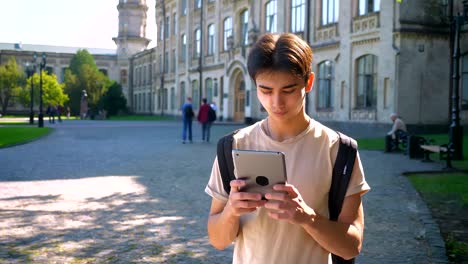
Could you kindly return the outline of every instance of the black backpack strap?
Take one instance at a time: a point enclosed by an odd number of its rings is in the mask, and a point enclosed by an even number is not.
[[[218,164],[220,172],[222,179],[224,190],[229,194],[231,189],[230,182],[235,179],[234,170],[234,166],[232,157],[232,153],[233,137],[239,130],[235,130],[219,139],[217,146],[217,156]]]
[[[337,220],[342,208],[342,206],[346,193],[353,169],[357,151],[357,145],[356,141],[351,138],[344,135],[338,132],[340,142],[338,151],[333,170],[332,181],[329,196],[329,204],[330,220],[335,221]]]
[[[357,152],[357,144],[355,140],[338,132],[339,138],[339,147],[333,170],[332,181],[330,189],[328,205],[329,203],[329,208],[330,220],[337,221],[339,215],[341,211],[343,203],[346,193],[353,169]],[[343,264],[354,263],[354,259],[345,260],[338,256],[332,254],[332,259],[334,264]]]

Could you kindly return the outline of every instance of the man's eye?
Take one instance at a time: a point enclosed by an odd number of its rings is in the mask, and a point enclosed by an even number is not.
[[[289,94],[293,93],[295,90],[296,89],[286,89],[288,90],[283,90],[284,93]]]
[[[271,94],[272,93],[271,90],[262,90],[260,91],[264,94]]]

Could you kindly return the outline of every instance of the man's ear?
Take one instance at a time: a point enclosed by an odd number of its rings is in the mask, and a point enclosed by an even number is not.
[[[315,76],[313,72],[311,72],[307,81],[306,88],[305,86],[306,90],[305,89],[306,93],[309,93],[311,90],[312,92],[313,84]]]

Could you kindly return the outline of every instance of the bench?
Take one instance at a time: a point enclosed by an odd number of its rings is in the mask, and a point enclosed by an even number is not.
[[[439,153],[441,161],[442,160],[446,159],[446,168],[453,168],[451,163],[452,155],[454,151],[450,144],[443,144],[441,145],[420,145],[420,148],[424,150],[424,152],[425,156],[423,161],[428,162],[432,161],[429,156],[432,153]]]

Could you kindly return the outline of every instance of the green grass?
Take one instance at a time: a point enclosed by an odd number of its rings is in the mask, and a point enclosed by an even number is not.
[[[415,189],[419,192],[424,200],[431,210],[433,216],[438,223],[446,244],[447,255],[453,263],[460,263],[464,259],[468,259],[468,241],[463,234],[459,234],[460,230],[464,230],[463,222],[466,222],[466,210],[468,203],[468,173],[439,173],[437,174],[416,174],[408,176]]]
[[[107,120],[127,121],[161,121],[174,120],[174,117],[172,116],[149,115],[120,115],[118,116],[110,116]]]
[[[370,150],[379,150],[384,151],[385,140],[383,136],[380,138],[367,138],[357,139],[357,141],[359,149]]]
[[[38,138],[48,134],[53,130],[47,127],[40,128],[36,127],[0,127],[0,148],[6,147],[31,141]]]

